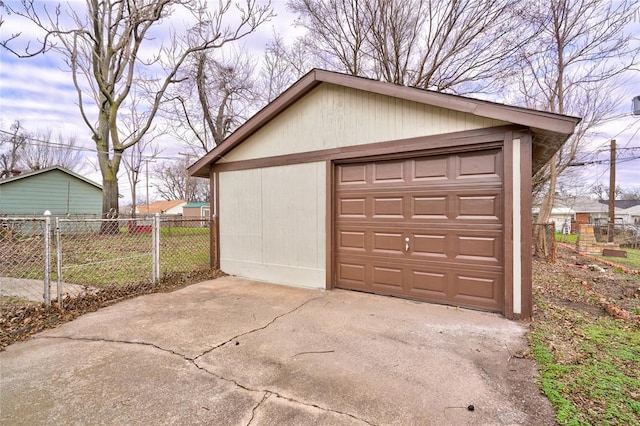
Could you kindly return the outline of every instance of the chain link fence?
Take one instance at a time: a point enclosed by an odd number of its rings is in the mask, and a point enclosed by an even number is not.
[[[623,247],[636,249],[640,247],[640,225],[628,223],[615,223],[597,222],[593,225],[595,240],[600,243],[613,242]]]
[[[135,284],[154,284],[166,277],[206,270],[210,270],[212,220],[207,218],[186,219],[173,217],[164,218],[157,216],[143,219],[93,219],[71,218],[0,218],[0,296],[31,300],[49,304],[51,299],[57,299],[61,304],[64,297],[94,292],[102,288]]]
[[[45,262],[45,253],[55,253],[53,243],[46,230],[46,220],[42,218],[0,218],[0,296],[7,297],[17,297],[34,301],[44,301],[44,289],[43,284],[49,262]]]
[[[203,265],[209,269],[212,252],[211,233],[212,219],[197,219],[168,218],[160,221],[159,238],[159,254],[160,276],[202,269]]]

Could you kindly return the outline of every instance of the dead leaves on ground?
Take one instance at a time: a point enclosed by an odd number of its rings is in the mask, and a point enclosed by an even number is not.
[[[0,312],[0,350],[17,341],[23,340],[40,331],[51,328],[72,320],[84,314],[129,298],[151,293],[172,291],[193,283],[210,279],[215,279],[225,274],[218,270],[200,270],[187,273],[175,273],[165,274],[159,284],[144,283],[132,284],[121,287],[112,286],[101,289],[95,292],[87,292],[74,297],[66,296],[61,307],[57,302],[53,302],[51,306],[47,307],[42,304],[25,303],[2,305]]]

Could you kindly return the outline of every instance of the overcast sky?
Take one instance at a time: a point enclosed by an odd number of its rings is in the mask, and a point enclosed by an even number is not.
[[[19,119],[27,130],[34,133],[40,130],[48,129],[67,137],[75,136],[81,146],[87,148],[87,162],[81,173],[100,184],[100,175],[94,167],[95,148],[87,128],[82,122],[78,111],[76,94],[70,80],[70,74],[63,67],[56,55],[42,55],[29,59],[19,59],[0,48],[0,130],[8,131],[14,120]],[[619,152],[620,161],[617,166],[617,183],[624,188],[640,186],[640,116],[632,116],[632,97],[640,95],[640,72],[635,76],[631,76],[626,86],[620,88],[624,95],[613,119],[599,128],[588,153],[584,153],[585,158],[593,159],[593,152],[600,152],[601,159],[608,159],[608,145],[610,139],[615,138],[619,148],[628,148]],[[278,15],[244,42],[244,47],[259,56],[274,30],[286,37],[292,38],[297,31],[293,27],[293,17],[285,10],[285,0],[271,1]],[[608,163],[580,167],[580,182],[585,188],[600,182],[609,185]],[[5,21],[0,28],[0,38],[4,39],[11,33],[22,31],[27,36],[35,36],[25,21],[11,16],[2,16]],[[120,179],[120,190],[125,196],[126,203],[130,201],[127,179],[123,173]],[[165,155],[175,154],[178,149],[168,148]],[[80,6],[85,2],[74,0],[70,4]],[[640,31],[640,22],[633,26]],[[165,141],[170,146],[173,141]],[[10,0],[5,3],[17,3]],[[144,181],[139,184],[144,188]]]

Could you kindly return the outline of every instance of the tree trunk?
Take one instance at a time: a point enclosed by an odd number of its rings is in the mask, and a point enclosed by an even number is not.
[[[543,225],[549,223],[549,222],[555,198],[556,185],[557,181],[557,166],[556,168],[557,155],[554,155],[550,161],[549,180],[549,187],[542,201],[539,212],[537,222],[539,225],[535,227],[535,234],[534,238],[535,244],[535,255],[542,258],[547,258],[549,255],[549,248],[547,243],[546,226]],[[555,228],[551,229],[552,234],[555,233]]]
[[[107,169],[103,171],[103,194],[102,213],[103,219],[115,219],[119,217],[118,194],[118,185],[117,174],[112,171],[112,169]],[[101,229],[101,233],[106,234],[118,234],[119,229],[117,220],[112,222],[103,222]]]

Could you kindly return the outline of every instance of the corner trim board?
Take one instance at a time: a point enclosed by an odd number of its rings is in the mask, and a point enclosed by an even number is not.
[[[512,216],[513,226],[513,245],[512,243],[513,256],[512,260],[513,264],[513,315],[520,315],[522,312],[522,260],[521,241],[522,237],[521,206],[521,172],[520,168],[521,140],[515,137],[512,141],[512,160],[513,202]]]

